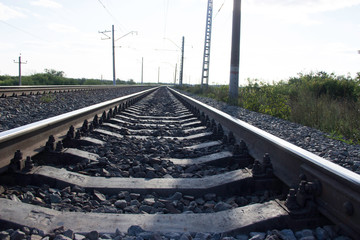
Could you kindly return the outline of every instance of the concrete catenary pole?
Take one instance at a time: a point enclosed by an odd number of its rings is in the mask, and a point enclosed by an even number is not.
[[[144,63],[144,59],[142,56],[142,63],[141,76],[141,84],[143,84],[143,75]]]
[[[233,18],[232,35],[232,39],[231,60],[230,73],[229,96],[229,102],[233,104],[237,103],[238,96],[239,80],[239,71],[240,49],[240,41],[241,19],[241,0],[234,0]]]
[[[181,59],[180,74],[179,85],[182,86],[183,82],[183,75],[184,59],[184,50],[185,38],[183,35],[182,40],[182,46],[181,50],[182,52]]]
[[[116,83],[116,76],[115,61],[115,46],[114,31],[114,25],[112,25],[112,46],[113,62],[113,84],[115,87]]]
[[[176,85],[177,69],[177,62],[175,66],[174,79],[174,85]]]
[[[27,60],[26,62],[22,62],[21,58],[21,54],[20,53],[19,60],[20,61],[16,62],[14,59],[14,63],[17,63],[19,64],[19,86],[23,85],[22,84],[21,79],[21,64],[27,64]]]

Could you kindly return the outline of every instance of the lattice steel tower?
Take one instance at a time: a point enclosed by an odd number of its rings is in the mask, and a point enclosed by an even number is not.
[[[206,20],[205,39],[204,47],[203,64],[202,72],[201,85],[203,85],[205,80],[207,86],[208,85],[209,77],[210,53],[211,39],[212,22],[213,8],[213,0],[208,0],[207,13]]]

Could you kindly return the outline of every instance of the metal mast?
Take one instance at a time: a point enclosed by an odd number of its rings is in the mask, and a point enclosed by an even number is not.
[[[206,81],[206,85],[208,85],[209,77],[209,72],[210,56],[211,36],[212,23],[213,7],[213,0],[208,0],[207,13],[206,20],[205,39],[204,47],[203,64],[202,73],[201,84],[203,87],[204,81],[205,80]]]

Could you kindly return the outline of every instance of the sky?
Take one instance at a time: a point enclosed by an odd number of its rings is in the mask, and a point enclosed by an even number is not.
[[[184,54],[184,83],[197,84],[201,83],[207,7],[207,0],[44,0],[0,0],[0,75],[18,76],[18,66],[19,54],[26,63],[22,65],[22,75],[43,73],[45,68],[64,72],[67,77],[112,80],[112,42],[106,36],[98,32],[110,31],[114,24],[116,78],[140,82],[143,62],[143,82],[174,82],[176,71],[176,82],[179,78],[182,38],[185,37]],[[247,84],[247,79],[255,79],[270,83],[295,77],[300,73],[305,73],[321,71],[354,77],[360,69],[360,0],[242,0],[241,14],[240,71],[239,82],[241,86]],[[229,84],[233,0],[214,0],[209,79],[209,84]]]

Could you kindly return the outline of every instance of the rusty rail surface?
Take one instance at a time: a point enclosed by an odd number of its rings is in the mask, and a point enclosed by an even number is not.
[[[5,171],[13,158],[16,151],[20,150],[24,157],[30,156],[31,158],[42,150],[50,135],[52,135],[57,139],[64,137],[70,126],[74,126],[75,128],[80,127],[85,120],[91,121],[95,115],[102,114],[104,111],[119,105],[128,103],[144,96],[156,90],[158,88],[154,88],[111,100],[67,113],[54,117],[33,123],[17,128],[6,131],[0,133],[0,173]]]
[[[245,140],[251,155],[256,159],[261,160],[264,153],[269,153],[273,167],[275,175],[287,185],[290,187],[299,184],[299,176],[302,176],[302,180],[306,180],[306,185],[304,182],[304,188],[313,195],[319,211],[324,215],[334,222],[340,225],[354,236],[360,236],[360,175],[357,174],[281,139],[229,115],[172,89],[170,89],[173,94],[183,101],[195,107],[206,115],[218,122],[228,131],[232,131],[235,136],[238,140]]]

